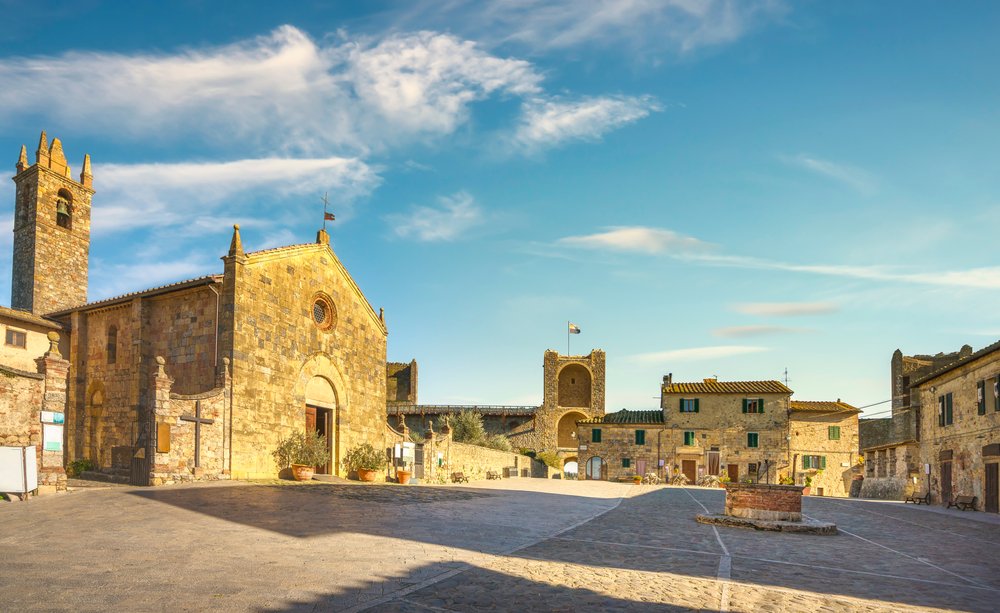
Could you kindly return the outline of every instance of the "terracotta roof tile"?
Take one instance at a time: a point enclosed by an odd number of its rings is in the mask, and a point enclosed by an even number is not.
[[[728,381],[706,380],[701,382],[678,382],[663,386],[662,391],[666,394],[746,394],[769,393],[791,394],[793,391],[778,381]]]
[[[842,412],[859,413],[860,409],[839,400],[835,401],[811,401],[791,400],[788,407],[793,411],[824,412]]]
[[[23,322],[30,323],[50,328],[54,330],[63,329],[63,327],[60,323],[38,315],[25,311],[4,306],[0,306],[0,317],[6,317]]]
[[[913,382],[911,386],[917,386],[936,378],[969,362],[985,356],[996,351],[1000,351],[1000,341],[998,341],[965,357],[957,360],[945,366],[935,370],[923,377]]]
[[[660,424],[664,423],[664,416],[662,410],[632,410],[622,409],[619,411],[576,422],[582,424]]]
[[[222,282],[223,275],[207,275],[204,276],[138,291],[84,304],[52,313],[47,315],[51,317],[65,315],[75,311],[88,310],[129,300],[141,296],[154,295],[201,285],[206,285],[213,282]]]

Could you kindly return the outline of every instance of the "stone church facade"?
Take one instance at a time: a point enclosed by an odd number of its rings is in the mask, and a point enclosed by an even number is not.
[[[69,373],[63,383],[65,462],[89,458],[103,473],[125,477],[132,483],[153,485],[191,479],[273,477],[278,473],[271,454],[281,438],[310,428],[328,437],[330,461],[318,471],[343,475],[342,458],[347,449],[361,443],[384,445],[386,327],[381,313],[374,310],[332,249],[326,231],[318,232],[316,242],[247,253],[236,225],[221,273],[88,303],[87,284],[93,178],[88,156],[78,181],[71,174],[57,138],[50,147],[43,133],[34,164],[28,164],[24,147],[17,164],[12,303],[8,318],[0,311],[0,324],[34,325],[32,340],[45,328],[61,336],[46,356],[64,359]],[[4,425],[9,396],[0,398],[0,438]],[[0,354],[0,366],[10,361]]]

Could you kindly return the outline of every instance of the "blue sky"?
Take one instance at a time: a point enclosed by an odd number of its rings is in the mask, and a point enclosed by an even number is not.
[[[40,129],[61,138],[76,173],[84,153],[92,154],[95,190],[90,285],[91,300],[218,271],[234,223],[240,223],[248,250],[311,241],[322,219],[322,193],[329,190],[338,219],[332,229],[334,247],[376,308],[386,308],[390,360],[419,359],[422,402],[534,404],[541,401],[542,353],[548,348],[566,351],[566,321],[582,326],[572,352],[603,348],[608,356],[607,408],[655,408],[660,378],[671,371],[677,380],[781,378],[786,367],[797,399],[842,399],[860,406],[889,399],[890,353],[937,353],[970,344],[977,349],[1000,338],[998,239],[1000,228],[1000,81],[1000,11],[994,3],[871,2],[502,0],[480,2],[244,3],[36,3],[0,1],[0,151],[7,151],[9,178],[22,143],[33,153]],[[0,302],[8,303],[13,185],[6,179],[1,184]]]

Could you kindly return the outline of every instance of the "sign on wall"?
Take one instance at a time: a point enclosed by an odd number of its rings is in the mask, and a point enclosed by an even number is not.
[[[61,425],[47,423],[43,425],[43,450],[59,452],[63,451],[63,433],[64,427]]]

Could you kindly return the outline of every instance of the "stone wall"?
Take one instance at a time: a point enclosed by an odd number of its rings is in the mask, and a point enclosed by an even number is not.
[[[573,420],[603,415],[605,411],[605,392],[606,358],[604,350],[594,349],[586,356],[564,356],[553,350],[546,350],[543,359],[543,403],[531,420],[514,429],[510,436],[515,446],[536,451],[556,451],[564,458],[576,457],[576,443],[561,446],[559,438],[559,424],[569,414]],[[569,406],[560,405],[560,382],[562,382],[562,396]],[[582,379],[584,372],[589,376],[589,387]],[[561,374],[567,369],[567,377],[561,378]]]
[[[386,328],[329,246],[326,235],[321,231],[318,244],[287,247],[245,255],[237,229],[225,265],[220,342],[223,353],[232,357],[232,469],[234,478],[275,476],[277,472],[271,453],[282,437],[305,429],[306,388],[315,377],[333,389],[335,407],[324,407],[334,411],[332,444],[334,473],[343,475],[341,461],[346,450],[365,441],[384,448],[386,408]],[[331,319],[321,326],[314,321],[314,306],[319,299],[327,300],[333,308]]]
[[[671,432],[660,424],[632,424],[626,425],[604,424],[581,424],[578,428],[579,451],[578,458],[578,479],[585,479],[587,462],[594,457],[599,457],[606,466],[606,479],[613,480],[629,478],[635,475],[643,475],[649,472],[655,472],[661,479],[669,477],[668,467],[659,468],[659,459],[668,459],[671,455],[666,449],[674,444],[671,438]],[[645,445],[635,445],[636,430],[645,430]],[[593,429],[601,429],[601,442],[597,443],[593,442]],[[628,459],[630,467],[623,466],[623,459]]]
[[[729,483],[726,488],[725,514],[730,516],[763,520],[801,521],[802,486]]]
[[[1000,347],[969,361],[955,369],[920,384],[920,399],[925,417],[922,421],[919,465],[929,464],[930,476],[920,469],[917,488],[921,494],[929,487],[934,503],[946,502],[942,493],[942,470],[945,463],[952,465],[952,495],[973,495],[978,497],[980,509],[984,503],[985,462],[983,456],[983,447],[1000,442],[1000,401],[994,395],[994,384],[1000,374]],[[938,415],[939,398],[952,393],[952,424],[939,426]],[[978,415],[978,385],[980,381],[985,381],[985,414]]]
[[[445,449],[448,475],[452,472],[462,472],[472,480],[485,479],[487,471],[492,470],[503,474],[505,468],[516,468],[518,477],[528,476],[532,477],[547,478],[555,472],[543,463],[528,456],[457,442],[449,440]]]
[[[172,381],[167,375],[164,358],[157,358],[158,368],[152,379],[154,401],[153,406],[157,428],[157,443],[151,477],[151,485],[160,485],[193,480],[212,480],[228,477],[228,441],[225,435],[225,426],[228,420],[230,379],[228,375],[229,358],[224,359],[215,382],[215,387],[199,394],[184,395],[172,393]],[[196,424],[189,418],[201,418],[212,422]]]
[[[793,411],[789,419],[791,461],[795,468],[787,472],[795,479],[796,484],[803,485],[806,477],[811,477],[811,495],[847,497],[853,477],[862,475],[858,465],[859,451],[859,425],[858,414],[853,412],[833,413],[817,411]],[[803,455],[825,457],[826,468],[821,470],[803,467]],[[840,439],[831,439],[828,432],[831,426],[840,428]]]

